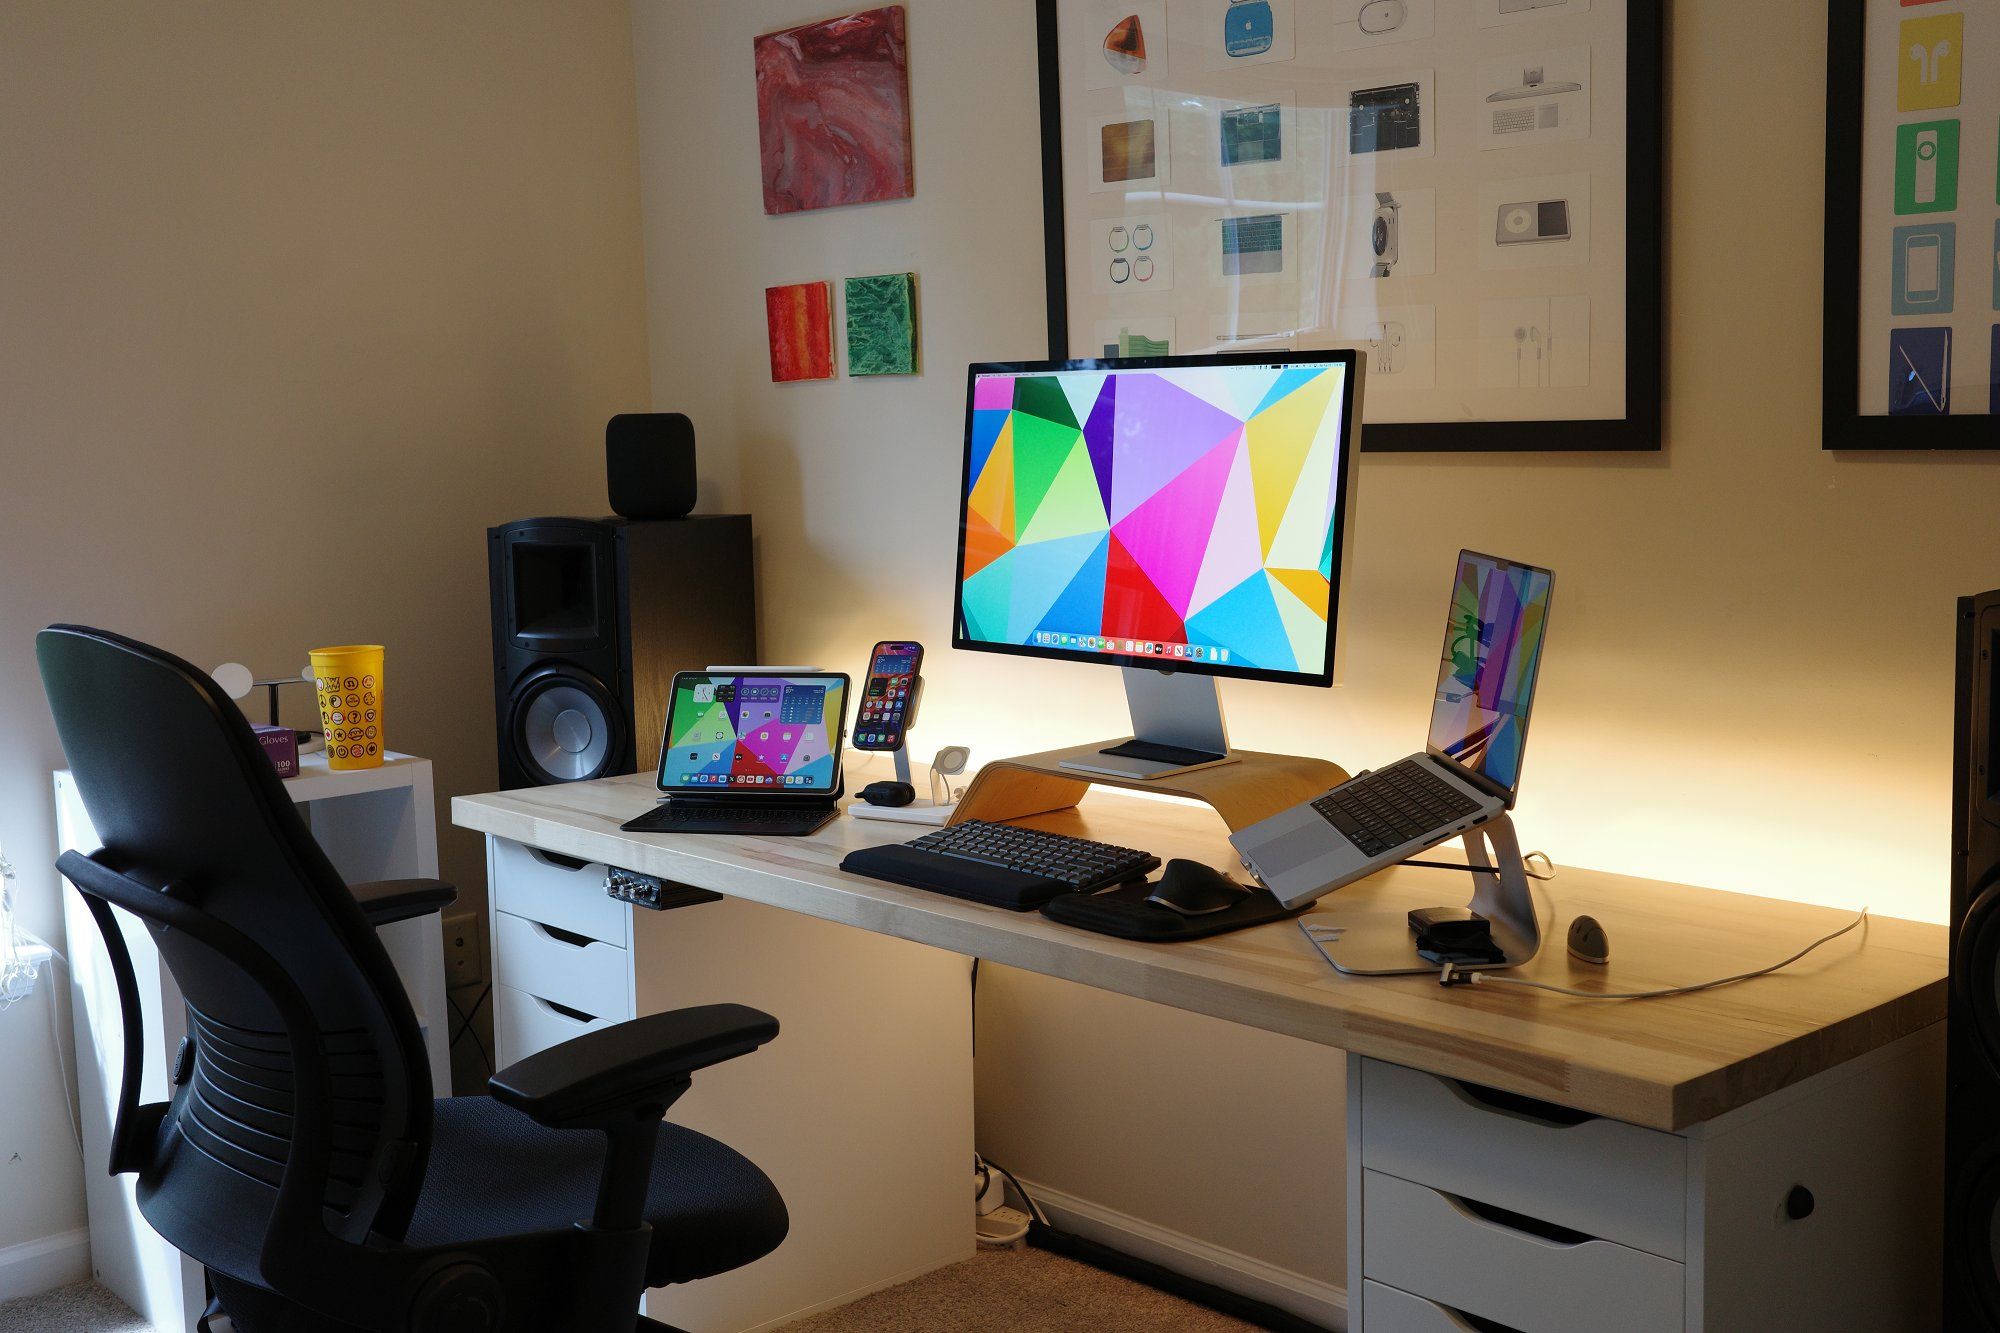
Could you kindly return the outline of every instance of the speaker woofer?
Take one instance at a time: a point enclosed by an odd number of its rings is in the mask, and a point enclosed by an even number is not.
[[[1990,1145],[1974,1153],[1972,1163],[1955,1173],[1949,1188],[1946,1264],[1955,1272],[1957,1291],[1971,1299],[1985,1327],[2000,1327],[2000,1149]]]
[[[2000,1081],[2000,881],[2000,867],[1993,868],[1975,887],[1975,897],[1960,923],[1951,966],[1951,985],[1962,1008],[1958,1016],[1967,1020],[1974,1042],[1985,1064],[1984,1078]]]
[[[624,746],[623,726],[612,694],[591,676],[572,670],[550,668],[526,678],[514,696],[510,726],[517,758],[537,783],[548,784],[587,780],[607,775]]]

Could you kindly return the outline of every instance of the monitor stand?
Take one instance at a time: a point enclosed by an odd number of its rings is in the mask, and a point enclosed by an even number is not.
[[[1135,735],[1116,742],[1099,742],[993,761],[980,768],[954,809],[950,823],[979,820],[1003,822],[1070,810],[1094,784],[1200,801],[1213,809],[1234,832],[1322,794],[1348,778],[1346,770],[1322,758],[1229,749],[1213,677],[1127,668],[1124,675]],[[1194,753],[1159,755],[1152,745]]]
[[[1213,677],[1125,666],[1122,673],[1134,735],[1114,745],[1060,760],[1061,768],[1130,780],[1152,780],[1239,761],[1230,749],[1219,696]]]

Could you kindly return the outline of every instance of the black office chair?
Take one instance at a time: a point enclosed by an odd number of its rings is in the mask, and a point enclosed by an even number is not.
[[[219,1306],[239,1333],[624,1333],[668,1328],[635,1313],[643,1289],[722,1273],[770,1253],[785,1237],[789,1221],[779,1192],[755,1165],[722,1144],[662,1119],[697,1070],[752,1051],[777,1035],[777,1021],[749,1007],[717,1004],[641,1018],[572,1040],[499,1071],[487,1097],[433,1098],[420,1033],[401,983],[362,908],[316,844],[235,706],[204,673],[160,650],[101,630],[55,625],[37,637],[37,658],[67,759],[104,848],[58,860],[99,926],[117,979],[124,1027],[122,1084],[109,1170],[136,1174],[139,1209],[163,1238],[206,1267]],[[189,1036],[176,1058],[170,1102],[138,1105],[143,1045],[137,990],[112,906],[141,917],[186,999]],[[400,882],[375,896],[377,919],[434,908],[444,885]]]

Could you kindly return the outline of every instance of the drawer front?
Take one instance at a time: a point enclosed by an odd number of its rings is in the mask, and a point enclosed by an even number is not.
[[[1599,1117],[1574,1122],[1488,1104],[1456,1081],[1369,1059],[1362,1066],[1362,1165],[1678,1261],[1685,1258],[1687,1142],[1678,1136]]]
[[[495,913],[495,978],[498,982],[598,1018],[619,1021],[633,1016],[627,953],[623,948],[573,935],[507,912]]]
[[[1437,1303],[1370,1280],[1363,1283],[1366,1333],[1496,1333],[1496,1323],[1490,1319],[1476,1326],[1448,1308]]]
[[[547,1001],[505,985],[493,987],[495,1048],[495,1063],[500,1069],[582,1034],[612,1025],[612,1020],[578,1015],[552,1005]]]
[[[628,906],[608,896],[605,890],[606,866],[587,862],[578,869],[518,842],[495,837],[491,841],[491,891],[494,908],[623,948],[628,942]]]
[[[1683,1328],[1685,1270],[1681,1264],[1603,1239],[1547,1236],[1474,1211],[1468,1201],[1378,1172],[1367,1171],[1363,1183],[1363,1277],[1471,1314],[1537,1333],[1596,1333],[1613,1328],[1625,1333],[1662,1333]]]

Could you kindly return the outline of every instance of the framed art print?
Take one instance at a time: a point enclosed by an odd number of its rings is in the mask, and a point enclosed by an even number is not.
[[[1830,0],[1829,17],[1823,444],[1828,449],[2000,449],[2000,8],[1973,0]]]
[[[1038,0],[1048,341],[1050,357],[1354,348],[1368,353],[1368,449],[1375,450],[1627,450],[1660,447],[1660,0]]]
[[[1038,0],[1049,355],[1054,358],[1356,348],[1368,354],[1366,449],[1391,451],[1646,450],[1661,445],[1661,0]]]

